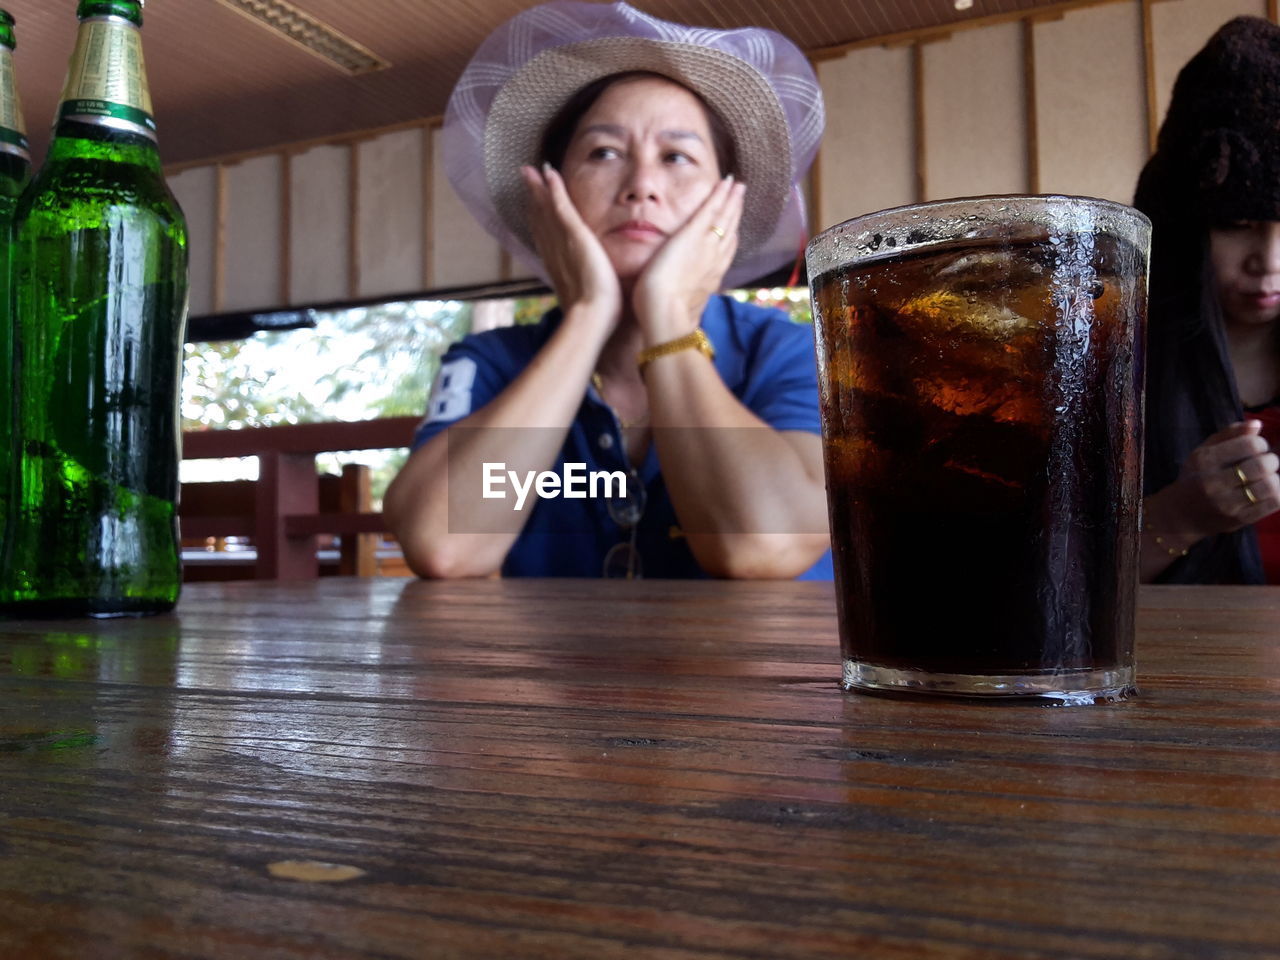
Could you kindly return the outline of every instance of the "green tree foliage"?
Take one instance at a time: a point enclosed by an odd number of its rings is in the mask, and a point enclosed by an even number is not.
[[[382,417],[418,415],[424,412],[429,392],[445,350],[470,329],[471,306],[456,302],[417,301],[319,314],[315,328],[258,334],[245,340],[188,344],[184,361],[183,428],[187,430],[240,428],[338,420],[354,421]],[[384,489],[408,456],[406,450],[337,452],[316,457],[320,469],[338,473],[345,462],[363,462],[371,465],[374,502],[379,506]]]
[[[183,412],[185,429],[263,426],[339,419],[352,420],[422,413],[443,352],[470,328],[470,305],[454,302],[417,301],[320,314],[314,329],[261,333],[242,341],[188,344],[186,349]]]
[[[265,366],[242,355],[247,341],[228,341],[212,343],[187,344],[185,348],[182,402],[183,426],[184,430],[272,425],[322,420],[322,412],[305,397],[295,391],[281,391],[274,386],[278,371],[272,366]]]
[[[354,393],[366,396],[370,418],[422,414],[441,359],[449,346],[468,332],[471,322],[471,305],[459,302],[416,301],[352,310],[332,315],[334,322],[325,326],[322,342],[325,350],[341,359],[359,348],[359,353],[350,364],[335,366],[320,379],[329,386],[329,402],[338,403]]]
[[[530,325],[539,322],[544,313],[556,304],[555,297],[550,295],[543,295],[516,299],[514,305],[514,324],[519,325]]]
[[[805,324],[813,324],[809,289],[801,287],[780,287],[778,288],[752,288],[732,291],[732,296],[740,301],[767,307],[775,307],[787,313],[794,322]]]

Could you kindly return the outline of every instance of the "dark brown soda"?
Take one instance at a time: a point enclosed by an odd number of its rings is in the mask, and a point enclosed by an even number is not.
[[[1004,245],[957,247],[877,260],[820,276],[813,285],[820,360],[826,367],[821,399],[843,657],[895,669],[942,673],[1005,675],[1114,667],[1131,651],[1140,471],[1142,357],[1145,293],[1130,277],[1141,276],[1136,250],[1105,234],[1082,234]]]

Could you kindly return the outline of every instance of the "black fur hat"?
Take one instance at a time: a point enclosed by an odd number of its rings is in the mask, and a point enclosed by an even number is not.
[[[1141,173],[1134,204],[1155,220],[1186,219],[1201,227],[1241,220],[1280,220],[1280,26],[1262,18],[1242,16],[1227,22],[1179,72],[1154,155]]]

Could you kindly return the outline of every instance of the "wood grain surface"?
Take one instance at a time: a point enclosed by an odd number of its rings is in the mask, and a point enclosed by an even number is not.
[[[175,615],[133,621],[0,622],[0,958],[211,958],[895,958],[1251,958],[1280,956],[1280,588],[1144,588],[1138,647],[1141,696],[1123,705],[1064,708],[890,699],[841,692],[830,584],[329,579],[307,583],[190,583]]]

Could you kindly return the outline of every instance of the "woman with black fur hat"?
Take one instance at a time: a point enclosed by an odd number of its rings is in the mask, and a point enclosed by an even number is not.
[[[1134,204],[1154,221],[1148,346],[1146,471],[1141,570],[1143,580],[1176,583],[1280,583],[1280,411],[1280,26],[1256,17],[1239,17],[1224,25],[1179,74],[1155,153],[1140,176]]]

